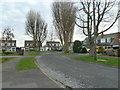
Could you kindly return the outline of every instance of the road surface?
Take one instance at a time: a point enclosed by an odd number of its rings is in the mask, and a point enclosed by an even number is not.
[[[94,63],[90,63],[76,60],[74,60],[64,56],[62,56],[56,53],[47,53],[42,55],[38,57],[37,58],[37,62],[39,65],[42,71],[47,75],[53,79],[60,82],[61,83],[72,88],[118,88],[118,69],[116,68],[100,65]]]
[[[45,75],[38,69],[34,69],[19,71],[16,70],[16,66],[21,57],[18,57],[16,58],[4,63],[2,63],[2,69],[0,73],[0,74],[2,73],[2,89],[3,88],[61,88],[61,86],[60,86],[54,82]],[[11,90],[13,89],[9,89]]]

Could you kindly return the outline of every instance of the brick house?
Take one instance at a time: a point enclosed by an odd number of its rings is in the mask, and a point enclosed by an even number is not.
[[[16,51],[16,40],[10,40],[6,42],[7,41],[3,40],[0,42],[0,46],[2,47],[2,50],[12,51]]]
[[[97,37],[96,44],[98,46],[104,46],[106,49],[111,48],[116,49],[120,48],[120,32],[115,33],[107,34],[100,35]],[[88,48],[89,48],[88,45],[89,47],[88,42],[88,38],[85,38],[84,42],[83,40],[83,46],[87,47]]]

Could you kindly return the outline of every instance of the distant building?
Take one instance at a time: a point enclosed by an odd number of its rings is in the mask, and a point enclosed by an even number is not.
[[[25,51],[33,50],[34,48],[34,44],[33,40],[25,40],[24,45]]]
[[[2,40],[0,43],[0,45],[2,48],[2,50],[12,51],[16,51],[16,40],[10,40],[6,42],[6,40]]]
[[[118,33],[113,33],[109,34],[99,35],[96,40],[97,47],[98,46],[104,46],[106,49],[109,48],[117,49],[120,48],[120,32],[116,32]],[[83,42],[83,45],[88,48],[89,48],[89,44],[88,46],[89,42],[87,37]]]
[[[35,46],[34,45],[34,41],[32,40],[25,40],[24,44],[24,48],[22,47],[25,51],[34,50]],[[36,43],[36,45],[37,45],[37,44]],[[41,46],[42,48],[42,45]],[[37,48],[37,50],[38,50],[38,49]]]
[[[44,51],[56,50],[60,50],[61,49],[61,45],[60,42],[54,41],[47,41],[45,46],[44,47]]]
[[[69,47],[69,51],[72,52],[73,52],[73,48],[74,42],[71,42]]]

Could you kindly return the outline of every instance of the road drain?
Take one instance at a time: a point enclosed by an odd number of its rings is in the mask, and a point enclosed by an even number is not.
[[[63,86],[65,90],[73,90],[72,87],[68,86],[57,80],[54,80]]]

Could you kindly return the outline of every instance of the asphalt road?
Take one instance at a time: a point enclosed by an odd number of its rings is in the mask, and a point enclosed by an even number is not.
[[[118,88],[118,69],[116,68],[100,65],[92,63],[85,62],[76,60],[73,60],[67,57],[59,55],[60,54],[54,53],[46,53],[36,58],[38,59],[37,62],[40,66],[41,70],[47,75],[53,79],[54,79],[70,87],[75,88]]]
[[[50,79],[45,75],[38,69],[34,69],[19,71],[16,70],[16,65],[20,59],[21,58],[22,58],[21,56],[20,58],[16,58],[2,64],[2,69],[0,73],[0,74],[2,73],[2,84],[2,88],[61,88],[61,87]]]

